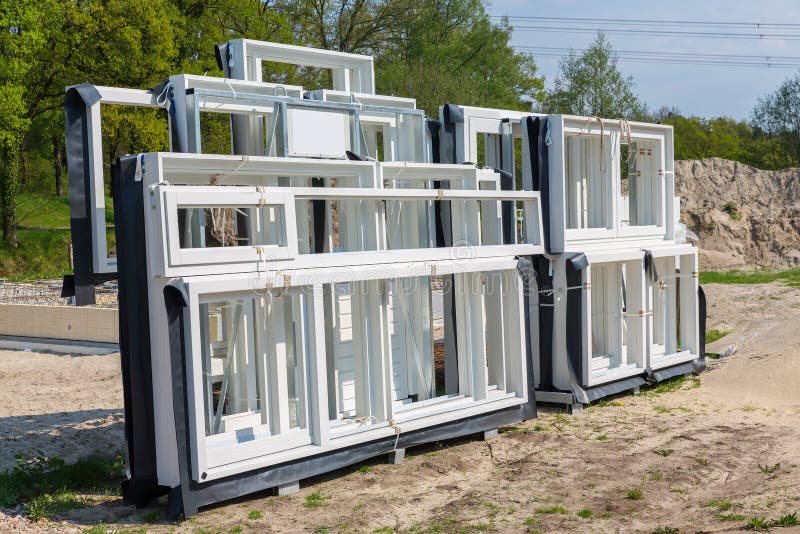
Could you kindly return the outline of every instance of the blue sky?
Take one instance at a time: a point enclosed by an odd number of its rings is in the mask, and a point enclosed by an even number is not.
[[[623,74],[633,76],[640,96],[652,110],[665,105],[677,107],[683,113],[709,117],[722,116],[746,119],[759,97],[773,91],[785,78],[794,76],[798,71],[786,68],[774,69],[733,66],[627,62],[620,60],[619,67]],[[567,0],[528,1],[519,0],[492,0],[488,11],[493,15],[668,20],[786,23],[800,23],[800,0],[741,1],[699,0],[665,0],[658,2]],[[616,50],[624,50],[697,53],[800,56],[800,40],[749,40],[741,39],[635,35],[607,35]],[[515,30],[512,39],[514,45],[584,48],[595,38],[592,33],[565,33]],[[541,57],[536,60],[549,88],[558,71],[558,59]],[[717,29],[672,28],[679,31],[716,31],[752,33],[756,30],[743,28]],[[800,34],[800,30],[769,29],[763,32]],[[541,25],[540,22],[512,21],[511,25]]]

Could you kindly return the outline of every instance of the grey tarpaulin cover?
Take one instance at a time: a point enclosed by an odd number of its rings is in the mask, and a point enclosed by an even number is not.
[[[138,156],[125,156],[120,158],[112,168],[112,179],[115,208],[114,212],[117,241],[117,263],[119,279],[118,297],[119,303],[119,340],[123,385],[125,421],[125,431],[129,477],[123,484],[123,497],[125,501],[141,507],[165,492],[167,488],[158,487],[157,476],[151,353],[150,349],[149,310],[144,223],[144,195],[142,182],[135,179]]]
[[[65,121],[65,143],[68,179],[68,184],[71,238],[73,250],[73,292],[77,305],[95,304],[92,236],[93,216],[91,201],[91,160],[88,140],[90,124],[89,107],[99,101],[102,95],[90,83],[67,88],[64,101]]]

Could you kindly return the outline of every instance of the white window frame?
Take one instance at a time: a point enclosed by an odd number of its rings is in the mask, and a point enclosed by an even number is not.
[[[633,376],[643,374],[646,368],[646,320],[645,279],[643,260],[643,254],[641,250],[624,251],[586,254],[590,264],[582,271],[583,295],[582,304],[583,328],[583,359],[582,380],[586,386],[591,387]],[[626,270],[626,306],[627,310],[626,355],[627,365],[604,373],[592,373],[593,357],[592,316],[592,291],[598,291],[600,284],[607,285],[608,281],[592,280],[592,268],[598,266],[609,267],[614,270],[609,275],[617,275],[621,270],[622,263],[629,267]]]
[[[506,256],[464,262],[452,259],[439,261],[413,261],[388,265],[306,270],[300,271],[262,273],[258,276],[240,275],[201,276],[182,279],[179,284],[187,298],[186,318],[187,360],[187,393],[193,480],[207,481],[393,435],[449,422],[526,403],[528,399],[527,374],[525,370],[524,301],[521,280],[516,271],[517,259]],[[445,399],[396,414],[388,395],[379,392],[389,390],[391,382],[391,354],[384,349],[380,357],[379,373],[383,376],[383,383],[376,384],[385,412],[382,424],[369,425],[364,431],[333,437],[328,422],[327,376],[324,370],[326,358],[322,310],[323,284],[351,281],[377,281],[438,273],[470,278],[487,271],[503,271],[512,285],[504,296],[503,308],[506,319],[505,370],[508,391],[513,388],[513,394],[490,395],[483,370],[487,362],[482,351],[468,348],[466,339],[480,344],[481,332],[460,331],[466,341],[459,350],[460,362],[470,364],[459,367],[466,395],[453,399]],[[308,330],[312,333],[307,391],[309,405],[308,438],[305,433],[285,446],[268,443],[270,438],[232,445],[234,452],[221,454],[231,459],[227,464],[209,464],[205,431],[205,403],[203,387],[199,314],[201,299],[230,300],[239,295],[270,291],[289,291],[303,287],[312,287],[314,317]],[[379,331],[369,335],[382,335]]]
[[[373,58],[369,56],[285,44],[244,39],[228,40],[229,66],[233,78],[262,82],[263,76],[262,61],[264,61],[328,69],[332,72],[333,85],[332,89],[340,91],[370,94],[375,94],[375,88]]]
[[[623,128],[619,120],[603,119],[566,115],[550,115],[547,120],[551,142],[549,149],[550,212],[552,247],[557,250],[580,250],[611,241],[621,245],[634,247],[651,245],[655,246],[674,239],[674,227],[672,223],[677,209],[674,198],[674,156],[672,126],[635,122],[627,122],[627,128]],[[607,190],[603,192],[602,201],[606,226],[602,228],[568,228],[567,210],[566,143],[570,136],[598,136],[604,134],[603,150],[606,160],[606,182]],[[659,225],[633,226],[622,225],[623,214],[621,188],[620,164],[627,164],[621,161],[621,145],[623,141],[628,142],[628,127],[630,131],[630,141],[634,143],[638,140],[657,143],[658,147],[655,156],[658,168],[655,172],[659,180]]]
[[[662,247],[653,247],[648,250],[659,264],[666,263],[673,267],[668,274],[661,269],[657,269],[660,278],[653,283],[648,276],[647,283],[648,326],[647,331],[648,365],[651,369],[657,370],[693,360],[701,356],[699,352],[698,256],[698,249],[689,244]],[[678,329],[678,319],[680,323],[680,342],[681,350],[667,351],[667,345],[655,345],[654,338],[655,321],[660,318],[656,312],[655,306],[656,302],[655,292],[661,290],[666,291],[666,314],[664,318],[664,335],[675,334]],[[675,276],[680,276],[680,290],[676,294],[675,285]],[[675,274],[676,267],[680,269],[680,275]]]
[[[101,99],[86,108],[89,122],[87,129],[87,143],[89,162],[90,197],[87,202],[92,208],[92,229],[93,273],[115,273],[117,269],[116,258],[109,257],[106,239],[105,205],[105,177],[103,163],[102,126],[101,105],[116,105],[158,108],[164,108],[157,101],[158,95],[152,91],[146,90],[98,86],[93,86],[98,92]],[[175,88],[182,87],[186,89],[201,88],[264,94],[273,94],[278,84],[262,84],[204,76],[180,75],[169,78]],[[178,105],[185,96],[185,91],[177,90],[175,94],[176,102],[176,127],[185,128],[185,106]],[[302,86],[282,86],[291,95],[302,98]],[[194,137],[186,136],[190,151],[195,147],[199,153],[199,131],[196,144],[192,144]],[[200,104],[200,110],[204,112],[218,111],[216,103],[207,106]],[[168,116],[168,127],[171,141],[172,132],[169,123],[172,119]]]

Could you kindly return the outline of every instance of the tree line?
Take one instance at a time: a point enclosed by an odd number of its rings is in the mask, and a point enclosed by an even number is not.
[[[676,126],[676,159],[719,155],[771,169],[800,164],[797,112],[788,119],[785,103],[800,100],[800,80],[758,103],[750,122],[681,116],[675,109],[651,114],[636,93],[634,81],[621,75],[611,44],[601,34],[583,54],[572,53],[561,61],[560,72],[548,92],[531,54],[516,50],[509,44],[513,29],[506,20],[492,21],[483,0],[18,0],[0,3],[0,206],[3,238],[13,248],[17,242],[16,204],[20,193],[64,194],[66,181],[63,104],[64,87],[80,83],[150,89],[176,72],[221,76],[214,55],[214,45],[241,37],[374,55],[378,93],[417,98],[418,105],[434,117],[444,102],[523,110],[660,120]],[[103,134],[105,165],[127,152],[169,149],[164,110],[111,107],[103,110]],[[268,65],[269,81],[313,87],[330,87],[329,72],[286,65]],[[225,122],[211,120],[205,126],[210,152],[226,150]]]

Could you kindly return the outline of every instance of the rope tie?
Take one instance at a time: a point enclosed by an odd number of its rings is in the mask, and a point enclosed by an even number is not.
[[[265,196],[266,191],[264,187],[262,186],[256,186],[256,191],[259,193],[259,197],[257,205],[260,208],[267,204],[267,200]]]
[[[600,150],[601,154],[600,169],[603,175],[606,171],[607,167],[605,154],[604,149],[604,125],[602,119],[597,116],[592,115],[588,117],[587,126],[586,124],[587,135],[591,129],[591,123],[596,120],[600,126]]]
[[[170,95],[172,88],[172,82],[167,81],[161,91],[156,97],[156,104],[165,108],[169,113],[171,106],[171,100]]]
[[[249,162],[249,155],[241,155],[241,161],[238,166],[231,171],[227,173],[214,176],[211,180],[210,185],[220,185],[223,181],[236,174],[245,164]]]

